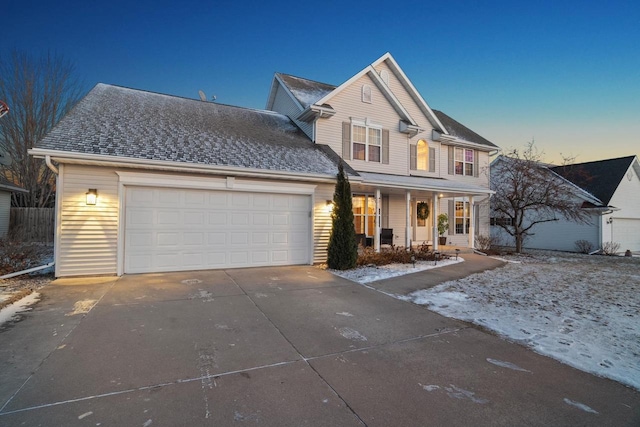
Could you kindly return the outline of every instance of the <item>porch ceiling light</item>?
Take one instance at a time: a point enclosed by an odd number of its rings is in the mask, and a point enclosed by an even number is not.
[[[87,193],[86,194],[86,204],[87,206],[91,206],[96,205],[98,193],[97,194],[97,189],[89,189]]]

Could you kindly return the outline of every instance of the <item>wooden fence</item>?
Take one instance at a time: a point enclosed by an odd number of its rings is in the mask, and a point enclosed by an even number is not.
[[[24,242],[33,242],[52,243],[54,239],[55,221],[55,208],[11,208],[10,210],[9,236],[12,240]]]

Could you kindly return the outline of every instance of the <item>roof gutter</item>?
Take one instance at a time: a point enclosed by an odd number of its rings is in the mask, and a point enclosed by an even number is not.
[[[321,118],[329,118],[335,115],[336,111],[332,108],[322,106],[318,105],[311,105],[298,115],[297,119],[306,122],[311,122]]]
[[[486,151],[496,152],[501,149],[498,147],[493,147],[481,144],[475,143],[460,139],[454,136],[442,134],[440,134],[438,139],[433,140],[440,140],[441,143],[445,145],[454,145],[467,147],[479,149]]]
[[[446,192],[447,193],[467,194],[478,195],[490,195],[495,194],[495,191],[489,189],[485,190],[480,189],[474,190],[467,190],[458,188],[444,187],[423,187],[399,183],[392,183],[384,181],[364,180],[360,184],[365,185],[378,186],[382,188],[392,188],[425,191],[430,191],[440,193]]]
[[[66,152],[59,152],[34,148],[27,152],[36,158],[44,158],[46,163],[48,157],[50,164],[53,159],[59,163],[93,164],[99,166],[123,167],[132,168],[144,168],[154,170],[161,170],[177,172],[185,172],[220,175],[231,174],[237,176],[268,179],[276,178],[290,180],[301,180],[305,181],[335,183],[335,174],[323,174],[301,173],[272,170],[251,169],[240,167],[190,164],[182,166],[174,162],[111,156]],[[361,177],[349,175],[349,181],[361,181]]]

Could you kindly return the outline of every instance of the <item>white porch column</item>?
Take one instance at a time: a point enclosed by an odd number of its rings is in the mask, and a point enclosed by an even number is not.
[[[406,248],[410,248],[411,244],[411,211],[410,207],[411,203],[411,195],[410,191],[406,191],[406,231],[405,246]]]
[[[473,249],[475,244],[475,230],[474,223],[475,225],[474,210],[474,203],[473,196],[470,195],[468,198],[469,204],[469,219],[470,223],[469,226],[468,243],[468,247]]]
[[[439,203],[438,194],[434,193],[432,196],[432,231],[433,251],[437,251],[439,242],[439,235],[438,231],[437,220],[439,209]]]
[[[381,244],[380,240],[381,230],[381,208],[382,204],[381,199],[381,193],[380,189],[376,189],[375,194],[375,225],[374,246],[375,252],[380,252]]]

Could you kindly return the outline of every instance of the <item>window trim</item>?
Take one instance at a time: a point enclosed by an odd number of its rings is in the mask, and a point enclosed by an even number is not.
[[[350,137],[351,159],[354,160],[383,164],[383,126],[372,124],[368,119],[363,122],[354,120],[351,121]],[[356,126],[361,127],[365,129],[365,140],[364,144],[365,148],[365,159],[357,159],[354,154],[354,144],[357,143],[361,145],[364,143],[354,141],[354,127]],[[369,147],[379,147],[379,160],[377,161],[369,159]],[[378,132],[379,136],[379,144],[374,144],[370,143],[370,130],[374,130]]]
[[[454,215],[453,228],[455,235],[468,235],[471,224],[471,206],[467,197],[463,197],[461,198],[453,198]],[[458,232],[457,224],[457,220],[461,218],[462,220],[463,232]],[[462,216],[457,215],[458,211],[457,206],[458,203],[463,203],[462,212]]]
[[[361,89],[361,99],[363,103],[367,103],[371,104],[372,102],[372,90],[370,85],[366,84],[364,84]]]
[[[473,149],[462,147],[454,147],[453,156],[454,154],[453,165],[453,169],[454,175],[467,176],[475,177],[475,169],[478,165],[475,165],[475,149]],[[462,153],[462,160],[458,160],[456,155],[459,151],[459,149]],[[471,161],[467,161],[466,158],[467,151],[471,153]],[[460,163],[462,167],[462,173],[459,173],[457,169],[457,164]],[[471,172],[467,174],[467,165],[471,165]]]
[[[377,219],[376,216],[376,211],[375,196],[371,194],[363,193],[357,194],[352,194],[352,206],[353,204],[353,200],[357,198],[364,198],[364,213],[360,214],[357,214],[352,210],[354,218],[354,228],[355,226],[355,221],[356,217],[361,217],[364,228],[364,233],[366,237],[374,237]],[[369,222],[372,217],[373,221],[373,230],[369,230]],[[368,208],[372,207],[373,213],[369,213]]]

